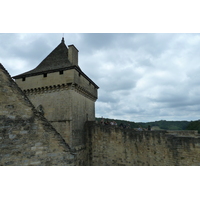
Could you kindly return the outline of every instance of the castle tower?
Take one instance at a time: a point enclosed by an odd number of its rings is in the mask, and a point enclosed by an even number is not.
[[[86,121],[95,121],[95,102],[97,99],[97,94],[98,86],[85,74],[82,71],[78,65],[78,51],[74,45],[66,46],[63,37],[62,41],[37,67],[32,70],[13,77],[20,88],[22,89],[33,104],[47,119],[62,136],[65,141],[73,148],[83,145],[84,141],[84,125]]]

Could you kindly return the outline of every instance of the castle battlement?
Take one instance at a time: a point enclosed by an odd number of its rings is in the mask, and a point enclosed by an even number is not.
[[[47,93],[57,92],[65,90],[73,90],[82,95],[86,97],[87,98],[91,99],[92,101],[96,101],[97,97],[84,88],[79,85],[71,83],[66,83],[68,84],[63,84],[53,85],[42,87],[34,88],[23,90],[23,91],[27,96],[31,95],[35,95]]]

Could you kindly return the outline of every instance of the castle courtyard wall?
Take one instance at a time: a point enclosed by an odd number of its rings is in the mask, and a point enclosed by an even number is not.
[[[89,121],[86,126],[87,131],[88,135],[88,162],[93,166],[193,166],[191,165],[200,166],[200,139],[194,131],[190,131],[187,136],[183,133],[179,132],[180,135],[176,134],[171,134],[165,131],[137,131],[130,129],[123,129],[117,128],[113,126],[104,126],[95,124]]]

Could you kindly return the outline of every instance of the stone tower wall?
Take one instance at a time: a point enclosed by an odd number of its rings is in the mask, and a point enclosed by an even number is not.
[[[71,91],[66,89],[60,89],[56,88],[54,89],[50,89],[45,91],[35,92],[29,92],[27,96],[33,104],[38,111],[42,113],[45,117],[52,125],[62,136],[69,145],[71,144],[71,140],[70,136],[71,130],[72,121],[71,114],[71,100],[70,95],[71,97]]]
[[[95,109],[94,102],[91,100],[76,92],[73,92],[72,95],[73,102],[72,103],[73,108],[72,109],[72,132],[73,142],[72,146],[80,146],[85,145],[85,138],[86,134],[84,128],[85,123],[88,121],[95,121]]]
[[[40,90],[44,90],[50,87],[52,88],[56,86],[60,86],[68,84],[74,84],[80,87],[78,87],[85,95],[90,96],[96,101],[97,97],[97,88],[82,75],[81,73],[74,69],[71,69],[63,71],[63,75],[62,73],[61,75],[59,71],[55,72],[48,73],[46,77],[45,78],[43,73],[39,75],[26,77],[24,81],[23,78],[16,79],[16,82],[21,89],[24,90],[33,91],[38,89]]]
[[[40,74],[35,76],[30,76],[25,78],[25,81],[23,81],[23,78],[17,79],[16,78],[16,82],[21,89],[24,90],[33,90],[39,88],[43,88],[51,86],[53,87],[55,84],[55,86],[64,84],[68,83],[72,83],[74,79],[74,70],[72,69],[73,70],[68,70],[62,73],[61,75],[59,72],[55,72],[49,73],[48,72],[47,77],[44,77],[44,74]]]
[[[98,97],[97,93],[97,89],[91,82],[81,75],[81,73],[77,71],[75,71],[74,76],[74,83],[80,86],[81,86],[81,88],[85,90],[82,90],[86,92],[87,90],[88,94],[87,95],[95,102]]]
[[[28,77],[27,76],[25,80],[21,79],[17,79],[16,81],[21,88],[26,94],[35,107],[42,113],[53,126],[62,136],[65,141],[73,148],[77,148],[84,146],[84,141],[85,136],[84,127],[85,122],[89,120],[94,122],[95,118],[95,103],[97,96],[97,88],[83,76],[84,75],[74,69],[70,69],[65,71],[63,71],[61,75],[60,72],[56,72],[48,73],[45,78],[44,75],[40,75]]]

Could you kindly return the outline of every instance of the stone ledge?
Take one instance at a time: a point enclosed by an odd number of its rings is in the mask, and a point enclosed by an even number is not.
[[[33,88],[25,90],[22,91],[27,95],[33,95],[47,93],[56,92],[64,90],[70,90],[70,89],[75,91],[92,100],[95,101],[97,100],[97,97],[96,97],[89,92],[84,88],[77,84],[73,83],[69,83],[65,84],[61,84],[49,86],[37,88]]]

